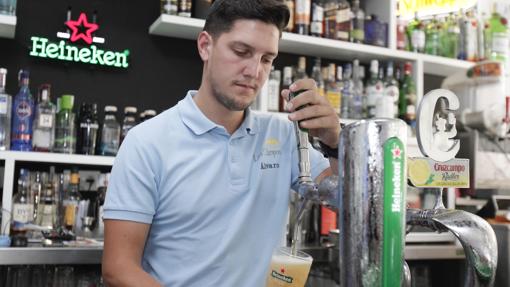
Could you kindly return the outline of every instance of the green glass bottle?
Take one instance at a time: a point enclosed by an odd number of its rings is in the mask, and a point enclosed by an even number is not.
[[[441,47],[442,45],[441,54],[442,56],[452,58],[456,58],[458,54],[458,49],[460,33],[460,30],[456,16],[451,12],[443,26],[442,31],[440,37]]]
[[[404,77],[401,86],[400,90],[399,105],[399,118],[403,120],[410,125],[414,129],[415,125],[416,115],[416,103],[417,99],[416,94],[416,86],[414,80],[412,76],[412,65],[410,62],[406,62],[404,66]]]
[[[497,11],[497,5],[498,4],[494,3],[493,12],[491,17],[486,24],[488,24],[485,31],[485,39],[488,43],[486,52],[489,58],[489,59],[498,61],[505,62],[508,56],[509,50],[508,45],[509,47],[508,28],[507,19],[499,14]]]
[[[439,30],[439,23],[435,15],[432,20],[427,24],[425,32],[426,36],[425,52],[426,54],[435,55],[440,55],[440,51]]]
[[[406,32],[408,39],[408,45],[407,50],[415,52],[423,53],[425,46],[425,28],[423,23],[418,17],[418,12],[415,12],[415,16],[414,19],[410,21],[407,27]]]

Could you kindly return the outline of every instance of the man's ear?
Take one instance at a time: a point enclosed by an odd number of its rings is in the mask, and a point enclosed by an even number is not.
[[[198,51],[200,56],[203,61],[207,61],[210,55],[213,43],[213,40],[210,34],[205,31],[201,31],[199,35],[197,41],[197,45]]]

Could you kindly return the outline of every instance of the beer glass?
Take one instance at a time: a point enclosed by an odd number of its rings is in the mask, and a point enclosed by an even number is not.
[[[292,254],[289,247],[281,247],[276,249],[272,257],[271,263],[266,282],[266,287],[304,287],[312,264],[313,258],[309,255],[301,251],[297,251],[296,255]]]

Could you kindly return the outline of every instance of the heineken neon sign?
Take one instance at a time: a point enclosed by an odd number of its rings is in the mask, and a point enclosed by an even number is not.
[[[102,44],[105,42],[103,38],[93,36],[93,33],[100,28],[97,24],[88,22],[85,13],[81,13],[77,21],[69,20],[65,22],[71,33],[61,32],[56,33],[58,38],[69,39],[70,43],[75,43],[79,41],[85,42],[89,46],[78,46],[71,44],[64,40],[61,40],[57,43],[51,42],[48,38],[33,36],[31,38],[32,45],[31,46],[30,56],[76,62],[112,67],[125,68],[129,67],[129,50],[125,50],[121,52],[104,50],[91,43],[98,43]]]

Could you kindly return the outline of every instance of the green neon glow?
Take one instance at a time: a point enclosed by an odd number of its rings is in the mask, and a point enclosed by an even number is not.
[[[129,50],[124,50],[123,52],[107,51],[98,48],[94,45],[80,48],[72,45],[67,45],[65,41],[61,40],[58,44],[50,42],[47,38],[37,37],[31,37],[32,45],[32,49],[29,55],[36,57],[46,58],[85,63],[122,68],[128,68],[129,64],[128,61],[128,57],[130,54]]]

